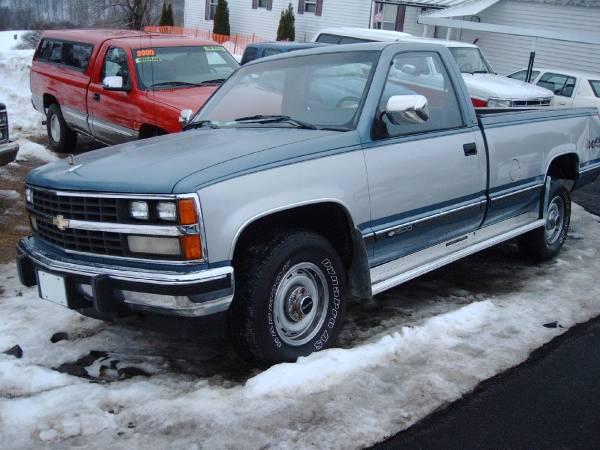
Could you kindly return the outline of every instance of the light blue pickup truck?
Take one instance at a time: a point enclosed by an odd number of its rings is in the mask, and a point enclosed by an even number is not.
[[[286,361],[332,346],[344,322],[345,305],[350,297],[364,299],[463,257],[515,237],[525,255],[540,261],[555,256],[565,241],[570,219],[570,191],[594,180],[600,172],[600,121],[597,109],[474,110],[459,71],[446,47],[421,43],[372,43],[318,48],[262,59],[241,67],[188,123],[186,132],[106,148],[38,168],[26,178],[26,194],[33,235],[18,242],[18,268],[23,285],[38,286],[41,297],[91,316],[109,319],[136,312],[159,318],[198,321],[209,315],[222,318],[240,355],[262,365]]]

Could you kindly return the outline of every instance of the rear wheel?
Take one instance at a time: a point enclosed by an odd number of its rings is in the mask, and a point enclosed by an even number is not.
[[[47,119],[46,123],[47,127],[47,132],[49,140],[50,146],[54,151],[61,153],[69,152],[74,150],[77,142],[77,133],[69,128],[64,119],[59,105],[55,103],[50,105],[47,111]]]
[[[329,242],[321,236],[312,232],[301,230],[277,235],[269,242],[251,246],[247,249],[244,260],[236,269],[236,296],[230,312],[230,329],[233,342],[240,355],[262,366],[288,361],[294,361],[299,357],[331,346],[342,328],[345,311],[346,276],[341,260]]]
[[[525,234],[518,239],[519,248],[522,254],[536,261],[543,261],[551,259],[558,254],[566,239],[570,223],[571,207],[571,198],[570,193],[565,184],[559,180],[551,182],[549,194],[549,199],[545,214],[546,219],[545,226]]]

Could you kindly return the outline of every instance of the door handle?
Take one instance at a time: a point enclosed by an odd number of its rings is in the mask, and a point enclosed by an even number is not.
[[[100,101],[100,97],[101,98],[99,93],[94,93],[93,95],[93,99],[97,101]]]
[[[470,156],[477,155],[477,147],[476,143],[469,143],[463,145],[463,148],[465,156]]]

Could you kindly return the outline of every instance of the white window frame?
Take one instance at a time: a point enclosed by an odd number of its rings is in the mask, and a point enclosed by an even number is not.
[[[311,13],[316,14],[317,6],[317,1],[315,0],[305,0],[304,8],[304,12],[307,13]],[[312,10],[308,10],[310,4],[313,9]]]

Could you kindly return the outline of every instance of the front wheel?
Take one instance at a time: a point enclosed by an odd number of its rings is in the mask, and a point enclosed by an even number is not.
[[[536,261],[545,261],[553,258],[558,254],[566,239],[570,224],[571,208],[571,198],[570,193],[565,184],[560,181],[552,181],[549,192],[549,199],[545,214],[546,219],[545,226],[525,234],[518,239],[519,248],[522,254]]]
[[[69,128],[63,117],[61,109],[58,104],[55,103],[50,105],[47,111],[47,122],[46,120],[48,138],[49,138],[50,147],[55,151],[61,153],[69,152],[74,150],[77,142],[77,133]]]
[[[240,355],[262,366],[283,362],[291,362],[302,356],[330,347],[335,341],[343,325],[345,310],[346,279],[344,267],[336,251],[328,241],[318,234],[307,231],[294,231],[276,236],[270,242],[248,247],[243,263],[236,270],[237,285],[236,294],[230,313],[230,327],[232,340]]]

